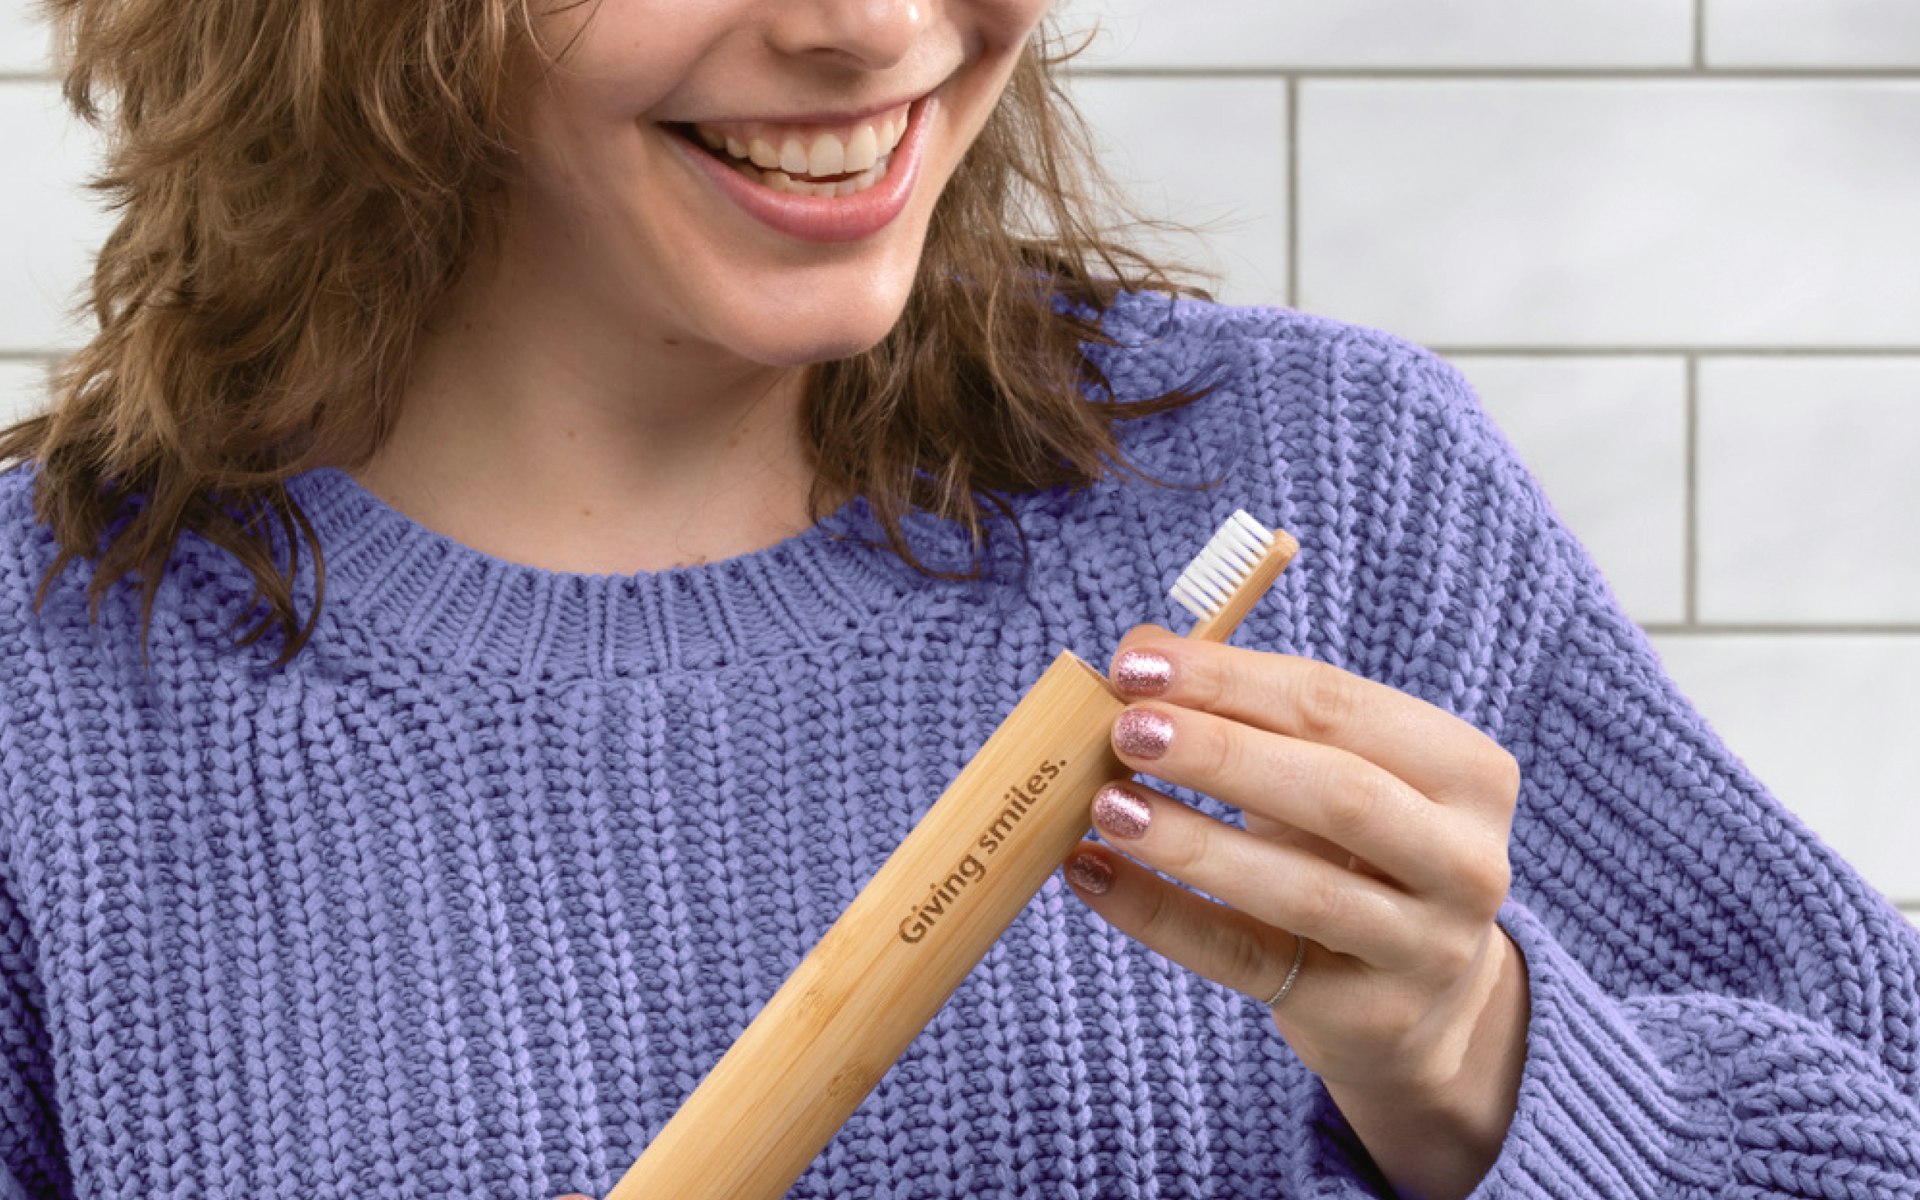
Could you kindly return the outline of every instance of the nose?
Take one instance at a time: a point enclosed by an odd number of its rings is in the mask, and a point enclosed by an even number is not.
[[[932,21],[931,9],[942,0],[775,0],[772,39],[777,49],[791,55],[831,59],[868,69],[884,69],[900,62]]]

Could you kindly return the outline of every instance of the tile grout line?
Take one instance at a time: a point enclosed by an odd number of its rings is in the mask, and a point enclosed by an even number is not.
[[[1722,637],[1748,636],[1789,637],[1888,637],[1907,638],[1920,637],[1920,624],[1908,623],[1864,624],[1830,623],[1698,623],[1653,621],[1636,623],[1648,635]]]
[[[1837,64],[1824,66],[1711,68],[1705,65],[1703,35],[1697,35],[1692,62],[1685,65],[1644,67],[1567,65],[1560,67],[1477,65],[1387,66],[1335,66],[1319,67],[1279,63],[1249,66],[1229,64],[1073,66],[1070,73],[1084,77],[1209,78],[1287,77],[1352,80],[1505,79],[1536,81],[1570,78],[1587,80],[1708,78],[1729,81],[1802,80],[1816,82],[1842,82],[1879,79],[1920,80],[1920,66],[1860,67]],[[0,83],[58,84],[60,75],[51,70],[0,71]]]
[[[1635,346],[1527,346],[1423,342],[1419,343],[1442,357],[1591,358],[1693,358],[1699,360],[1753,358],[1906,358],[1920,361],[1920,347],[1699,347],[1651,345]],[[54,364],[71,350],[39,348],[0,348],[0,363],[26,362]],[[1289,307],[1299,308],[1297,267],[1289,265]],[[1297,222],[1289,218],[1289,262],[1297,262]],[[1297,186],[1297,180],[1290,179],[1289,190]]]
[[[1225,65],[1131,66],[1083,66],[1072,69],[1076,76],[1103,78],[1132,78],[1273,79],[1292,77],[1308,80],[1383,81],[1555,81],[1708,80],[1722,82],[1781,82],[1846,83],[1860,81],[1920,81],[1920,67],[1850,67],[1844,66],[1763,68],[1735,67],[1714,69],[1690,63],[1665,67],[1528,67],[1472,66],[1392,67],[1318,67],[1278,64],[1254,66]]]
[[[1694,0],[1693,11],[1693,64],[1695,70],[1705,72],[1707,68],[1705,57],[1706,17],[1706,0]]]
[[[1421,342],[1429,348],[1442,355],[1540,357],[1689,357],[1700,359],[1805,357],[1809,358],[1890,357],[1920,358],[1920,344],[1910,347],[1885,346],[1841,347],[1833,346],[1777,347],[1723,347],[1650,344],[1625,346],[1615,345],[1542,345],[1450,344],[1438,342]]]
[[[1286,199],[1287,209],[1286,242],[1287,264],[1286,295],[1287,308],[1300,310],[1300,275],[1299,151],[1299,104],[1300,90],[1297,77],[1290,75],[1286,78],[1287,92],[1287,126]]]
[[[1699,557],[1699,468],[1700,461],[1699,414],[1699,357],[1690,354],[1685,361],[1684,446],[1685,466],[1683,528],[1683,561],[1685,574],[1683,579],[1684,619],[1688,626],[1699,625],[1698,597],[1700,580]]]
[[[1708,68],[1696,50],[1694,63],[1673,67],[1494,66],[1318,67],[1278,64],[1267,65],[1074,66],[1070,74],[1080,78],[1248,78],[1377,81],[1509,80],[1534,82],[1567,79],[1594,81],[1653,79],[1707,79],[1730,82],[1789,81],[1842,83],[1879,80],[1920,81],[1920,67],[1850,67],[1844,64],[1821,67],[1741,68]],[[58,84],[61,76],[51,71],[0,71],[0,84]]]

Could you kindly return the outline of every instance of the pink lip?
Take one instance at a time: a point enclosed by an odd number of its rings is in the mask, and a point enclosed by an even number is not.
[[[869,237],[893,222],[905,210],[917,180],[925,146],[927,129],[938,106],[931,94],[912,105],[907,132],[892,153],[886,178],[867,190],[851,197],[831,198],[776,192],[755,182],[677,134],[671,137],[682,156],[749,215],[777,231],[800,240],[819,243],[849,242]]]

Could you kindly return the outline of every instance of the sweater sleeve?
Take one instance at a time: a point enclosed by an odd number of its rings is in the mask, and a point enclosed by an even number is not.
[[[32,967],[34,958],[32,934],[16,900],[7,875],[6,857],[0,854],[0,1200],[50,1200],[72,1194],[60,1151],[49,1045],[40,994]]]
[[[1920,932],[1760,784],[1679,692],[1576,538],[1568,532],[1457,371],[1425,354],[1414,379],[1422,415],[1461,434],[1420,471],[1466,470],[1494,482],[1444,519],[1497,534],[1521,572],[1541,581],[1527,622],[1488,635],[1527,665],[1495,727],[1498,740],[1518,759],[1524,776],[1510,844],[1515,879],[1498,921],[1523,952],[1530,986],[1529,1038],[1519,1105],[1500,1155],[1474,1198],[1771,1197],[1920,1197]],[[1317,1124],[1340,1195],[1371,1174],[1364,1155],[1332,1153],[1352,1137],[1322,1092]]]
[[[1478,723],[1515,756],[1523,771],[1510,848],[1514,882],[1497,920],[1522,951],[1530,989],[1528,1042],[1518,1107],[1499,1155],[1473,1200],[1752,1197],[1920,1197],[1920,932],[1751,775],[1668,678],[1657,656],[1457,370],[1427,350],[1375,332],[1344,336],[1310,358],[1275,339],[1269,421],[1292,519],[1305,525],[1298,576],[1303,611],[1273,636],[1335,629],[1311,649]],[[1392,1194],[1323,1087],[1303,1112],[1299,1194],[1332,1198]],[[1324,378],[1322,409],[1292,397]]]
[[[1526,957],[1533,1012],[1519,1109],[1500,1158],[1476,1197],[1817,1197],[1920,1196],[1920,933],[1754,779],[1668,680],[1645,636],[1619,609],[1584,550],[1563,532],[1547,540],[1573,568],[1569,611],[1504,742],[1522,764],[1524,782],[1514,829],[1515,886],[1499,920]]]

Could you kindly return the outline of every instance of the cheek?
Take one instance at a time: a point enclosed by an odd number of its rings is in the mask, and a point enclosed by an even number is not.
[[[972,21],[991,41],[1003,45],[1024,42],[1053,7],[1052,0],[964,0],[960,6],[971,14]]]
[[[537,27],[537,36],[548,57],[559,59],[531,90],[534,104],[546,104],[571,118],[630,119],[655,107],[682,85],[738,23],[736,0],[548,0],[554,6]]]
[[[536,138],[564,141],[588,131],[632,124],[667,94],[670,84],[666,65],[635,57],[622,71],[602,70],[590,74],[581,69],[560,68],[550,77],[535,83],[530,92],[528,106],[530,131]]]

